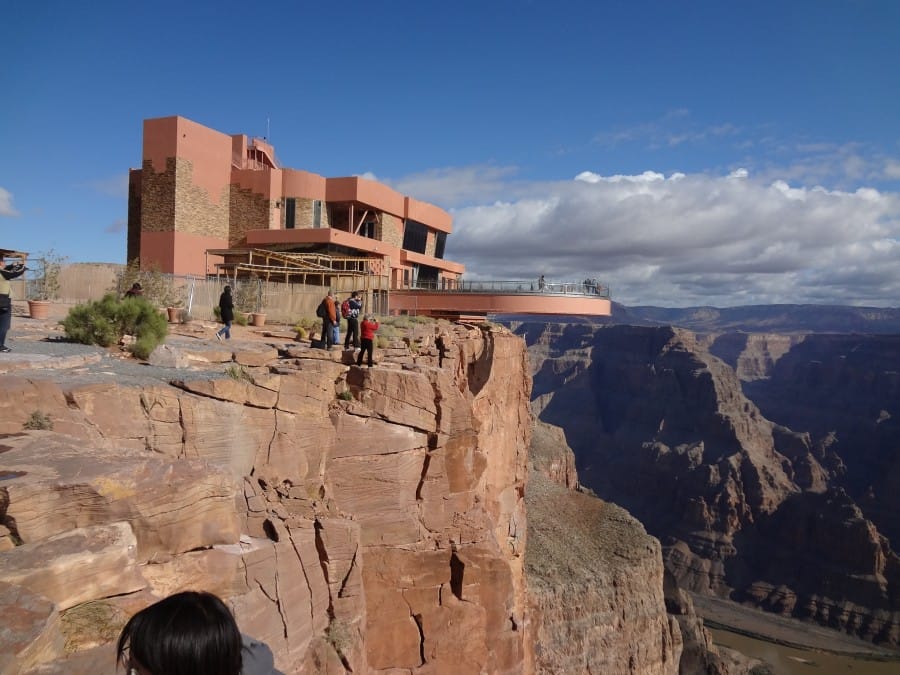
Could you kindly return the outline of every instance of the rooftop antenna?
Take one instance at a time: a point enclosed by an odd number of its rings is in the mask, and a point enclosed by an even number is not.
[[[266,127],[266,140],[270,142],[271,139],[269,138],[270,130],[270,119],[268,115],[267,114]]]

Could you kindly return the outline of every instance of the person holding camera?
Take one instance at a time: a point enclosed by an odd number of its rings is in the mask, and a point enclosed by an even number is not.
[[[12,307],[11,294],[11,287],[10,280],[22,275],[27,270],[22,260],[8,264],[4,264],[0,269],[0,354],[12,351],[5,343],[8,332],[11,326]]]

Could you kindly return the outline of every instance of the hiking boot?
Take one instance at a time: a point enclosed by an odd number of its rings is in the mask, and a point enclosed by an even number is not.
[[[4,345],[0,346],[0,353],[7,353],[13,351],[7,346]]]
[[[217,332],[215,335],[216,339],[220,341],[223,339],[222,335],[221,334]]]

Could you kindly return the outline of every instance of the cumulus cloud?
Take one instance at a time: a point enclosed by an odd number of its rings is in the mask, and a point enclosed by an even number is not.
[[[849,191],[792,185],[789,180],[756,177],[743,168],[722,175],[645,172],[638,175],[604,175],[586,170],[570,181],[515,184],[504,199],[494,198],[501,190],[491,184],[479,192],[476,170],[462,171],[454,187],[452,171],[424,177],[421,185],[430,185],[429,200],[448,205],[441,195],[465,196],[472,203],[453,209],[455,232],[448,240],[447,257],[467,264],[467,278],[529,280],[543,273],[549,279],[576,281],[595,276],[611,287],[614,299],[630,305],[649,304],[670,306],[755,304],[772,302],[896,305],[900,289],[900,194],[867,187]]]
[[[7,216],[11,217],[20,215],[13,205],[13,195],[7,190],[1,187],[0,188],[0,216]]]

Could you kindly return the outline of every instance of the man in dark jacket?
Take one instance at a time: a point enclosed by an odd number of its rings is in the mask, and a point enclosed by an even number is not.
[[[26,270],[25,264],[21,261],[4,265],[2,259],[0,259],[0,353],[8,352],[12,350],[5,344],[6,337],[11,325],[12,308],[11,295],[11,287],[9,280],[17,277],[23,274]]]
[[[233,300],[230,286],[226,285],[219,299],[219,306],[221,319],[224,325],[220,330],[215,333],[218,340],[226,339],[230,339],[230,329],[234,319]]]
[[[360,349],[359,324],[359,316],[363,307],[363,303],[358,291],[353,291],[350,298],[348,299],[349,313],[347,317],[347,334],[345,340],[344,348],[347,349],[352,345],[355,349]]]

